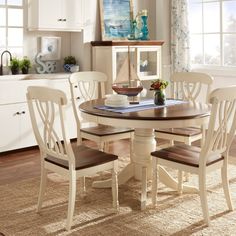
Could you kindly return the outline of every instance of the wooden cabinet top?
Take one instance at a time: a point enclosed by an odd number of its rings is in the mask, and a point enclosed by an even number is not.
[[[139,41],[135,40],[116,40],[114,41],[91,41],[91,45],[94,46],[160,46],[164,44],[164,41],[158,40],[143,40]]]

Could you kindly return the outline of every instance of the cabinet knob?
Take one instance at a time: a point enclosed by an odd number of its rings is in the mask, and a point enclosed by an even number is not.
[[[81,97],[76,97],[77,100],[81,99],[79,98]]]
[[[19,115],[20,115],[20,112],[17,112],[14,114]]]
[[[25,114],[27,112],[23,111],[22,110],[21,114]]]
[[[76,86],[75,84],[74,88],[78,88],[77,84]]]
[[[65,22],[67,20],[65,18],[61,20]]]
[[[62,19],[58,19],[57,21],[62,21]]]

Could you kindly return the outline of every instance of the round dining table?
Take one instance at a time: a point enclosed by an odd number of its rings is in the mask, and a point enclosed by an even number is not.
[[[116,109],[105,109],[104,103],[105,99],[98,99],[85,102],[79,105],[79,109],[83,118],[88,121],[94,122],[99,124],[108,125],[119,127],[128,127],[134,129],[134,135],[132,141],[132,153],[129,164],[118,174],[118,184],[123,184],[132,177],[136,179],[142,180],[141,207],[146,206],[147,179],[151,178],[152,168],[151,155],[150,153],[156,150],[158,146],[156,142],[154,133],[156,129],[173,128],[194,127],[192,126],[204,127],[208,124],[210,112],[210,105],[204,104],[203,103],[181,102],[173,105],[165,106],[153,106],[135,109],[135,111],[121,112],[116,112]],[[163,184],[177,191],[178,185],[177,181],[162,167],[159,167],[159,179]],[[106,180],[104,181],[98,181],[93,183],[93,187],[103,188],[107,187],[111,187],[111,180]],[[183,187],[183,191],[190,192],[196,191],[196,188],[185,185]]]

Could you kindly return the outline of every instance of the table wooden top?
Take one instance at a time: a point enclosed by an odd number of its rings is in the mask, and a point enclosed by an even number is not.
[[[210,105],[199,103],[194,104],[190,102],[186,103],[178,104],[165,107],[156,109],[157,108],[151,108],[147,110],[133,112],[123,113],[117,113],[109,111],[106,111],[95,108],[97,106],[104,105],[104,99],[97,99],[99,100],[94,100],[82,103],[79,107],[80,111],[91,115],[103,117],[118,118],[122,119],[137,120],[178,120],[198,118],[209,116],[210,112]]]

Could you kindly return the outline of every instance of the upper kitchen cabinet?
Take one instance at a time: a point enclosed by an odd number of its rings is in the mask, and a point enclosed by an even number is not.
[[[28,0],[28,30],[57,31],[81,31],[83,24],[83,5],[82,0],[49,0],[51,1],[45,0]]]

